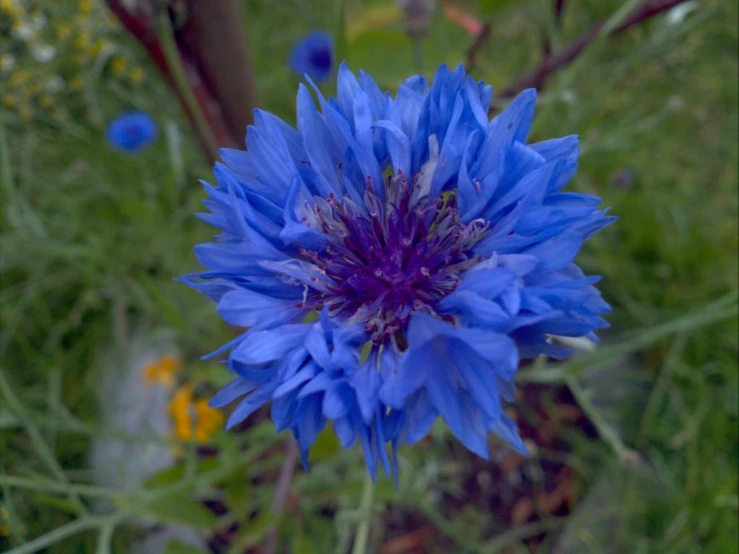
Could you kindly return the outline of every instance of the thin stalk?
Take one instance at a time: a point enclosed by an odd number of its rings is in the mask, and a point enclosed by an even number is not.
[[[8,408],[23,422],[32,445],[54,476],[61,481],[68,484],[68,479],[63,469],[59,464],[54,454],[46,442],[39,428],[31,422],[27,416],[28,415],[23,405],[13,391],[9,381],[7,379],[4,371],[0,371],[0,390],[7,403]],[[81,514],[85,514],[89,511],[77,495],[73,493],[69,493],[69,500],[74,504]]]
[[[33,540],[17,547],[7,552],[6,554],[32,554],[40,551],[58,542],[81,532],[93,529],[101,525],[107,519],[103,518],[89,517],[85,517],[75,520]]]
[[[353,548],[351,554],[365,554],[370,531],[371,521],[373,516],[372,509],[372,505],[374,493],[374,484],[368,471],[365,476],[360,503],[359,510],[361,519],[358,526]]]
[[[282,515],[289,495],[291,490],[292,479],[298,454],[298,447],[296,442],[292,435],[289,435],[283,462],[280,472],[272,507],[272,511],[277,521],[267,535],[264,548],[264,554],[272,554],[276,551],[278,535],[278,527],[279,519]]]
[[[54,481],[38,480],[8,475],[0,475],[0,486],[5,486],[34,491],[47,493],[68,494],[73,494],[90,497],[118,499],[124,496],[120,491],[107,488]]]
[[[157,33],[175,86],[179,91],[196,125],[198,132],[206,144],[211,154],[218,153],[218,144],[194,94],[189,84],[186,71],[178,52],[170,21],[166,12],[159,15],[157,26]]]

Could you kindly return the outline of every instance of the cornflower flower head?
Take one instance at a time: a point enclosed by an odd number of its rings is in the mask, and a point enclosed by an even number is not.
[[[309,448],[329,420],[344,448],[359,442],[373,478],[378,464],[397,476],[397,448],[425,437],[439,416],[470,451],[488,457],[488,432],[497,433],[519,452],[526,452],[514,422],[503,411],[504,402],[513,402],[513,382],[520,360],[541,355],[564,359],[571,353],[551,336],[596,338],[593,331],[608,324],[599,316],[610,309],[593,286],[600,277],[586,276],[573,260],[586,239],[613,221],[593,195],[561,191],[576,172],[579,147],[576,135],[526,144],[534,116],[535,90],[524,91],[491,121],[487,118],[493,89],[465,75],[464,68],[439,67],[431,85],[422,75],[406,79],[395,96],[382,92],[367,73],[352,74],[344,64],[339,70],[337,97],[326,99],[314,85],[318,108],[307,86],[301,85],[297,97],[297,130],[267,112],[257,110],[246,139],[247,151],[223,149],[214,170],[217,186],[206,185],[208,212],[200,217],[221,231],[213,242],[196,247],[197,258],[208,269],[182,279],[214,300],[225,322],[249,329],[213,354],[228,352],[227,363],[235,378],[210,401],[213,407],[223,407],[240,398],[227,423],[230,428],[269,402],[276,428],[293,432],[306,467]]]
[[[137,153],[147,146],[156,139],[157,133],[157,126],[155,120],[150,116],[143,112],[128,112],[119,116],[108,125],[107,132],[107,138],[110,144],[123,151],[129,153]]]
[[[296,44],[293,49],[290,60],[290,66],[293,72],[301,76],[306,75],[318,82],[325,80],[332,74],[334,66],[333,41],[328,34],[322,31],[315,31],[307,35]]]

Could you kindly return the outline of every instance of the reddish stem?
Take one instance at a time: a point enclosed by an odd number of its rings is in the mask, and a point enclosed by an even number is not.
[[[520,77],[503,90],[501,94],[504,98],[514,96],[524,89],[533,87],[539,89],[543,89],[550,75],[573,62],[592,41],[597,37],[605,22],[603,22],[557,53],[547,56],[536,68]],[[612,35],[619,34],[636,25],[673,7],[687,0],[647,0],[638,6],[629,14],[624,22],[612,31]]]

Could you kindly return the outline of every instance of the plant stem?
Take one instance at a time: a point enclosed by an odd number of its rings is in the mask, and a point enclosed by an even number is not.
[[[359,510],[361,519],[357,529],[356,537],[354,543],[352,554],[365,554],[370,529],[371,521],[373,516],[372,511],[372,504],[374,493],[374,484],[368,471],[365,476]]]
[[[121,499],[124,495],[123,492],[111,489],[79,484],[74,484],[60,481],[40,480],[26,478],[7,475],[0,475],[0,486],[5,486],[40,492],[55,494],[78,495],[99,498]]]
[[[27,411],[13,389],[6,377],[3,368],[0,372],[0,392],[7,402],[7,406],[23,423],[25,427],[32,446],[54,476],[56,478],[63,483],[70,484],[63,469],[57,460],[54,453],[46,442],[43,435],[37,426],[30,421]],[[69,499],[76,507],[80,514],[85,514],[89,511],[76,493],[70,491]]]
[[[599,24],[578,39],[561,50],[546,57],[537,67],[518,78],[501,92],[501,97],[512,97],[522,90],[532,87],[539,89],[544,88],[545,83],[551,75],[570,64],[588,48],[608,35],[620,33],[670,9],[687,0],[646,0],[637,6],[632,2],[625,4],[608,20]]]
[[[58,528],[29,542],[19,546],[7,552],[7,554],[30,554],[38,552],[72,535],[98,527],[105,519],[93,517],[82,517]]]
[[[178,51],[170,21],[167,13],[163,13],[158,16],[157,27],[157,32],[165,57],[170,69],[174,85],[178,89],[186,108],[192,115],[197,131],[202,138],[206,148],[212,157],[217,156],[218,144],[203,112],[190,86],[186,71]]]
[[[298,453],[298,447],[296,442],[291,434],[288,438],[284,459],[279,476],[272,508],[272,512],[278,522],[284,510],[291,488],[292,478]],[[265,543],[264,554],[272,554],[276,551],[278,535],[278,523],[276,522],[268,534]]]

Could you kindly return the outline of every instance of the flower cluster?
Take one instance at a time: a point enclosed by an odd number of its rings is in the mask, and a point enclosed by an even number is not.
[[[593,331],[607,324],[599,315],[610,309],[593,286],[600,278],[585,275],[573,261],[585,240],[614,220],[599,208],[600,198],[562,190],[576,172],[579,147],[576,135],[526,144],[534,116],[535,90],[524,91],[492,120],[487,119],[493,90],[465,75],[463,68],[440,67],[431,85],[420,75],[403,82],[395,96],[382,92],[368,74],[355,75],[343,65],[339,70],[337,96],[326,100],[314,85],[319,110],[308,88],[301,84],[297,97],[297,130],[267,112],[257,111],[246,138],[247,151],[224,149],[214,171],[217,187],[206,185],[208,212],[200,217],[221,231],[215,242],[196,246],[196,255],[207,270],[182,279],[217,303],[219,315],[230,324],[249,329],[214,354],[228,351],[227,365],[236,377],[211,400],[212,407],[223,407],[240,398],[227,423],[231,428],[268,402],[278,430],[289,429],[297,439],[304,464],[314,440],[329,420],[344,447],[359,441],[373,478],[378,464],[394,474],[398,444],[418,442],[441,416],[467,449],[486,458],[489,432],[497,433],[518,451],[526,452],[514,422],[503,412],[503,403],[513,401],[513,380],[521,359],[545,355],[560,359],[570,354],[552,336],[596,338]]]
[[[121,85],[134,87],[143,81],[143,70],[131,62],[132,58],[116,36],[121,30],[115,19],[102,5],[89,0],[81,0],[71,5],[40,1],[0,0],[0,79],[7,84],[3,93],[3,104],[23,121],[30,121],[37,112],[47,113],[58,119],[64,119],[71,99],[83,89],[90,67],[94,66],[105,70]]]
[[[183,363],[176,355],[166,354],[147,363],[142,369],[141,378],[146,388],[157,387],[163,387],[171,395],[167,411],[172,423],[172,433],[175,438],[184,441],[207,442],[222,426],[225,419],[220,411],[208,406],[208,400],[201,398],[196,398],[195,393],[198,383],[194,381],[180,382],[179,378],[183,368]]]
[[[198,443],[205,443],[221,428],[225,419],[221,412],[209,406],[206,399],[194,398],[193,387],[189,384],[184,384],[176,389],[169,404],[169,413],[173,423],[173,433],[176,438],[185,441],[194,441]]]

